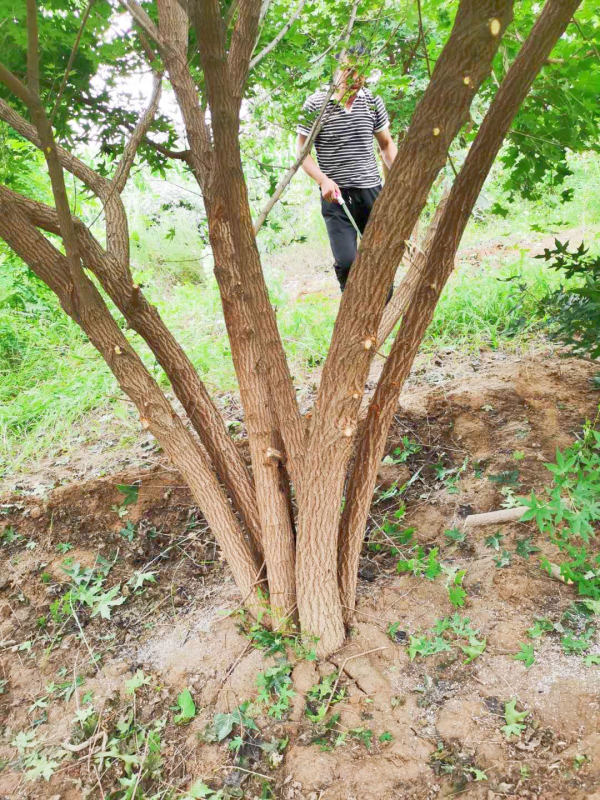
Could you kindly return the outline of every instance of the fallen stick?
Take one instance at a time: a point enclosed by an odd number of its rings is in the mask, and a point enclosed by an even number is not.
[[[491,512],[470,515],[465,518],[464,523],[464,527],[471,527],[503,523],[514,521],[519,521],[528,509],[526,506],[514,507],[516,508],[503,509]]]

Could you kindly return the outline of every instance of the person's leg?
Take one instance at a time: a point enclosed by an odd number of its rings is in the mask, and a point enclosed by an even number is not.
[[[350,268],[355,258],[357,249],[356,238],[356,233],[350,221],[347,217],[343,209],[338,202],[331,202],[321,199],[321,210],[326,225],[334,260],[334,267],[341,291],[344,291]],[[348,194],[344,191],[344,195]]]

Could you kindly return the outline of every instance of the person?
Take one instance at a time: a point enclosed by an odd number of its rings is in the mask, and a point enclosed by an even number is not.
[[[373,138],[378,143],[384,163],[390,168],[397,153],[397,148],[390,134],[388,115],[382,99],[365,87],[365,77],[360,67],[360,58],[366,51],[362,44],[349,49],[334,77],[336,89],[327,103],[321,127],[315,141],[317,162],[309,152],[302,164],[304,171],[319,185],[321,197],[321,212],[325,222],[333,256],[336,276],[343,293],[357,250],[357,235],[354,227],[338,200],[341,195],[362,235],[382,184],[375,156]],[[319,90],[309,96],[304,104],[301,118],[297,128],[297,152],[299,156],[310,133],[313,122],[318,115],[328,94],[327,90]]]

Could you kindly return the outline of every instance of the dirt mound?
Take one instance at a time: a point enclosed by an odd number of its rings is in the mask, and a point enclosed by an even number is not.
[[[206,525],[177,473],[160,464],[53,491],[44,501],[15,494],[2,499],[2,545],[0,549],[0,797],[70,799],[109,796],[137,777],[147,796],[181,797],[199,779],[230,797],[324,800],[461,797],[490,799],[504,797],[582,800],[600,791],[600,671],[576,655],[567,655],[556,632],[534,641],[527,634],[538,618],[560,623],[573,605],[574,590],[540,570],[539,555],[553,552],[531,523],[460,532],[466,514],[491,510],[548,482],[544,462],[572,440],[597,407],[599,396],[589,383],[596,366],[574,359],[488,353],[461,364],[448,359],[427,375],[433,386],[415,382],[403,396],[387,448],[363,552],[356,621],[346,646],[328,661],[318,663],[292,639],[273,651],[274,639],[258,640],[238,613],[239,596]],[[395,568],[404,551],[390,548],[381,534],[383,524],[397,514],[427,556],[435,547],[446,570],[433,580]],[[464,569],[465,605],[457,610],[448,602],[448,575]],[[506,736],[510,703],[523,721],[517,735]],[[278,712],[271,682],[294,689]],[[184,718],[179,699],[186,688],[193,699],[194,713]],[[527,643],[535,644],[531,666],[513,657]],[[76,592],[81,585],[92,592],[89,607]],[[600,654],[598,633],[589,642],[589,652]],[[79,599],[72,614],[63,598]],[[498,533],[499,550],[489,543]]]

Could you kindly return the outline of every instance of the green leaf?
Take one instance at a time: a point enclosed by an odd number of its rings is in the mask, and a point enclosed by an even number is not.
[[[496,533],[486,537],[485,542],[486,547],[496,550],[500,550],[501,542],[504,536],[500,532],[496,532]]]
[[[463,542],[466,538],[466,533],[457,528],[452,528],[444,531],[444,535],[451,541],[456,542]]]
[[[505,704],[504,717],[505,717],[506,725],[502,726],[502,730],[508,740],[512,736],[519,736],[525,728],[524,720],[528,717],[530,712],[526,711],[521,712],[516,710],[516,698],[513,698]]]
[[[467,596],[467,592],[460,586],[449,586],[448,589],[448,593],[449,599],[451,603],[454,607],[463,607]]]
[[[475,636],[470,636],[468,642],[469,640],[469,645],[460,645],[460,648],[467,657],[463,663],[469,663],[479,656],[485,651],[487,642],[485,638],[479,641]]]
[[[113,608],[122,604],[126,601],[126,597],[121,595],[115,596],[120,593],[120,584],[118,584],[100,596],[94,604],[93,610],[91,616],[93,617],[99,614],[102,618],[107,620],[111,618],[112,608]]]
[[[532,540],[531,536],[525,538],[517,540],[516,549],[516,553],[520,556],[524,558],[528,559],[532,553],[539,552],[539,548],[531,544]]]
[[[144,685],[149,685],[151,682],[151,677],[144,674],[143,670],[139,669],[135,673],[132,678],[125,682],[126,693],[133,694]]]
[[[13,739],[11,742],[12,746],[17,748],[20,754],[23,754],[27,749],[35,747],[37,744],[36,736],[34,731],[20,731]]]
[[[137,502],[139,491],[139,483],[129,485],[125,484],[117,484],[116,487],[124,496],[123,502],[121,504],[122,507],[126,507]]]
[[[177,697],[177,704],[180,710],[179,714],[175,715],[174,720],[175,724],[185,724],[195,717],[196,713],[196,707],[189,689],[185,688]]]
[[[502,568],[510,565],[512,560],[512,555],[508,550],[504,549],[499,555],[494,558],[494,562],[498,568]]]
[[[535,657],[533,645],[528,643],[521,643],[519,652],[513,656],[514,660],[518,660],[523,661],[526,668],[530,668],[535,661]]]

